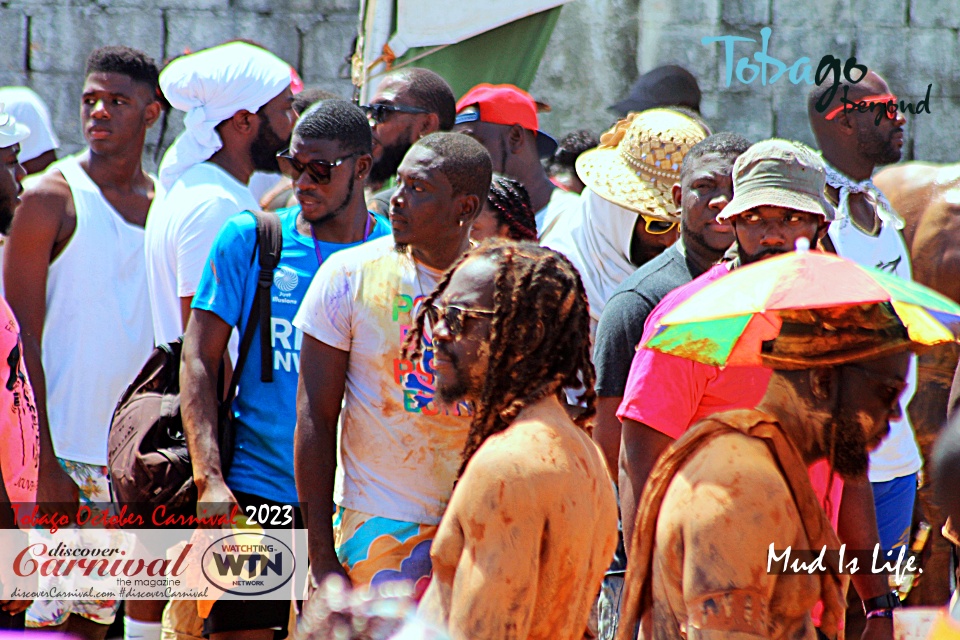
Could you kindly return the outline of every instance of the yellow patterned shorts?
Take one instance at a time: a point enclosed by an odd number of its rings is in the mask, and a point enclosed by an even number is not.
[[[404,580],[413,583],[417,599],[421,595],[429,582],[432,571],[430,548],[438,526],[399,521],[364,513],[338,506],[334,519],[334,542],[338,557],[355,587],[377,586],[390,581]]]

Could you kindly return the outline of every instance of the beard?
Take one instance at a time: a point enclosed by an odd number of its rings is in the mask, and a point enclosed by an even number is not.
[[[788,253],[793,250],[792,248],[768,247],[760,249],[757,253],[750,255],[746,254],[739,242],[737,245],[737,250],[741,265],[746,265],[761,261],[767,258],[776,256]]]
[[[275,155],[282,150],[289,142],[282,139],[274,131],[267,116],[261,113],[262,120],[257,136],[252,143],[250,151],[254,167],[257,171],[273,173],[279,173],[280,169]]]
[[[867,473],[869,466],[869,459],[866,440],[861,426],[858,420],[854,419],[847,411],[841,410],[838,415],[834,415],[825,426],[827,437],[827,456],[833,470],[844,478],[862,477]]]
[[[469,389],[462,371],[456,358],[448,353],[444,352],[444,356],[450,360],[454,374],[453,379],[449,380],[438,376],[436,379],[436,394],[443,404],[453,404],[465,397]]]
[[[317,220],[306,220],[310,225],[316,227],[327,222],[334,220],[342,213],[347,210],[353,197],[356,181],[355,175],[351,175],[346,195],[339,204],[329,210]]]
[[[406,153],[412,145],[408,142],[398,142],[388,147],[383,145],[381,158],[372,166],[369,179],[374,183],[384,183],[395,175]]]
[[[14,208],[4,202],[5,203],[0,203],[0,235],[7,235],[13,222],[14,212]]]
[[[877,165],[886,165],[896,163],[901,159],[902,151],[892,140],[892,136],[898,132],[902,132],[902,128],[891,130],[886,140],[882,140],[878,126],[867,126],[859,129],[857,133],[857,149],[861,155]]]

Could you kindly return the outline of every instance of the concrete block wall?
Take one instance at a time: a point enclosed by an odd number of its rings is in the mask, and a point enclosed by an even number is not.
[[[960,17],[955,0],[576,0],[564,8],[531,91],[553,107],[543,118],[542,127],[558,136],[581,127],[600,133],[615,120],[606,107],[624,97],[639,73],[668,62],[683,65],[698,77],[703,94],[702,111],[715,130],[733,129],[755,139],[776,135],[813,143],[805,115],[806,84],[793,85],[785,75],[774,84],[727,82],[724,44],[702,45],[701,38],[732,35],[757,39],[756,43],[736,43],[733,61],[759,50],[762,26],[772,28],[768,52],[788,65],[806,55],[814,68],[825,53],[844,59],[851,55],[886,77],[893,91],[911,103],[921,99],[931,83],[930,113],[909,118],[905,157],[944,162],[960,160],[960,64]],[[304,80],[349,97],[351,90],[345,62],[357,29],[357,0],[0,0],[0,85],[25,84],[32,87],[47,100],[66,152],[83,146],[77,118],[84,60],[92,49],[103,44],[126,44],[140,48],[160,60],[237,37],[256,40],[296,66]],[[153,168],[160,127],[155,127],[148,140],[147,166]],[[180,129],[180,116],[174,111],[164,138],[164,147]]]
[[[735,130],[754,140],[775,135],[813,144],[805,107],[809,84],[791,84],[786,74],[775,83],[763,86],[760,79],[744,85],[735,78],[727,87],[724,44],[703,45],[700,38],[730,35],[753,38],[757,43],[735,43],[734,62],[760,50],[762,27],[772,28],[767,54],[790,65],[803,56],[810,58],[813,70],[826,53],[845,60],[849,55],[881,74],[898,97],[914,103],[923,98],[931,83],[930,114],[907,115],[905,158],[941,162],[960,162],[960,14],[956,0],[669,0],[578,0],[564,9],[533,88],[534,94],[557,107],[543,118],[546,129],[558,135],[584,125],[600,132],[614,117],[604,108],[624,96],[639,74],[666,63],[683,65],[698,77],[703,94],[702,111],[715,130]]]
[[[105,44],[126,44],[143,50],[160,62],[181,54],[187,49],[195,50],[236,38],[255,40],[295,66],[307,85],[318,85],[347,97],[353,93],[344,59],[350,52],[357,29],[357,0],[96,0],[12,0],[0,2],[0,85],[28,85],[40,94],[49,105],[54,125],[65,152],[74,152],[84,145],[79,123],[79,108],[85,60],[90,51]],[[144,164],[153,170],[160,132],[159,124],[149,134]],[[182,128],[182,113],[172,111],[163,142],[164,149]]]

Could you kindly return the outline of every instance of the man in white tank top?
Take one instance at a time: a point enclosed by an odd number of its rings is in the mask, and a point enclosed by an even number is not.
[[[129,47],[105,47],[95,50],[87,60],[80,115],[88,150],[61,160],[27,184],[21,207],[9,234],[4,276],[7,298],[21,325],[26,365],[34,387],[40,422],[41,457],[38,502],[61,513],[77,513],[78,505],[110,502],[106,473],[108,428],[117,399],[140,369],[152,349],[152,331],[143,247],[144,225],[154,193],[154,182],[140,166],[145,134],[162,112],[157,90],[158,70],[152,58]],[[53,628],[85,638],[103,639],[120,603],[109,601],[37,601],[27,613],[27,627]]]
[[[828,232],[827,248],[859,264],[880,269],[912,281],[910,256],[900,232],[903,222],[882,193],[870,179],[876,166],[898,162],[901,156],[905,118],[890,106],[897,100],[884,80],[874,72],[868,72],[856,83],[840,89],[830,98],[828,82],[816,87],[809,95],[808,115],[827,167],[827,197],[836,205],[837,215]],[[916,357],[912,355],[906,388],[900,398],[902,417],[890,423],[891,433],[870,456],[869,478],[874,500],[880,546],[885,552],[908,544],[917,489],[917,476],[922,463],[907,409],[916,388]],[[873,617],[869,623],[892,624],[892,618]],[[859,101],[875,106],[864,113],[855,107]],[[879,583],[877,589],[889,591],[889,586]],[[865,600],[870,596],[860,593]]]
[[[185,128],[164,155],[158,173],[163,192],[153,204],[146,228],[146,256],[156,344],[173,341],[183,335],[190,313],[190,305],[215,238],[227,220],[242,211],[258,209],[258,203],[249,190],[248,183],[254,171],[279,171],[275,155],[288,145],[294,121],[290,65],[263,48],[241,42],[231,42],[178,58],[167,66],[159,78],[163,94],[174,108],[185,111]],[[229,347],[235,362],[238,342],[235,333]]]

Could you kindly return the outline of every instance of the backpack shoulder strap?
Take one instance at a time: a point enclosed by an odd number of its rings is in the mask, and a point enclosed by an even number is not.
[[[274,271],[280,260],[282,249],[282,229],[279,217],[275,212],[252,211],[256,219],[257,233],[256,243],[259,269],[256,293],[240,344],[237,362],[234,369],[227,398],[232,401],[250,348],[256,326],[260,327],[261,341],[261,381],[272,382],[272,359],[273,359],[270,323],[271,313],[271,299],[270,295]]]
[[[275,270],[279,263],[282,250],[282,229],[279,217],[274,211],[258,211],[253,213],[256,217],[259,249],[259,272],[257,290],[257,298],[254,302],[259,308],[261,359],[261,381],[272,382],[273,361],[271,329],[271,288]]]

